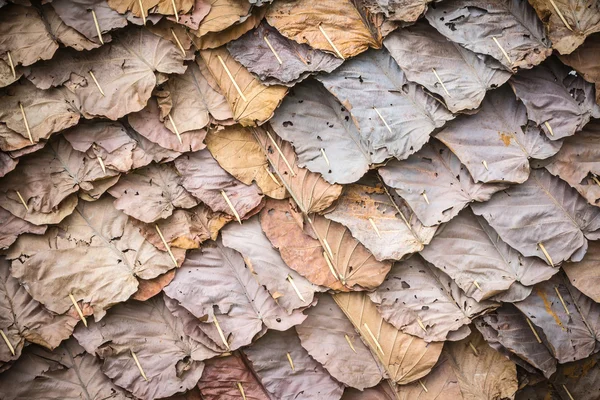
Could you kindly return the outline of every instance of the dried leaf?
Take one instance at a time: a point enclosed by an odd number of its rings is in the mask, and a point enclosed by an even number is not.
[[[169,284],[174,278],[175,274],[175,268],[163,274],[151,279],[146,280],[144,279],[138,279],[138,290],[132,295],[131,299],[141,301],[145,301],[153,297],[162,292],[163,288]]]
[[[461,392],[457,376],[451,365],[446,354],[442,353],[437,363],[429,374],[423,378],[418,382],[413,382],[406,385],[397,386],[395,399],[402,400],[411,400],[415,399],[424,400],[435,400],[443,398],[461,400],[465,398]]]
[[[4,60],[0,58],[0,88],[11,85],[13,83],[19,80],[23,74],[23,70],[20,66],[15,68],[15,75],[13,75],[12,69],[8,60]]]
[[[237,23],[241,22],[249,14],[252,7],[249,2],[242,0],[207,0],[210,4],[210,11],[201,21],[198,28],[194,31],[190,32],[197,37],[201,37],[211,32],[220,32]]]
[[[12,157],[7,153],[0,151],[0,177],[4,176],[8,173],[14,170],[18,164],[19,160],[18,158],[14,158]]]
[[[38,226],[24,220],[1,208],[0,209],[0,249],[3,250],[9,248],[21,234],[28,233],[36,234],[40,235],[45,233],[47,226],[45,225]]]
[[[590,243],[588,251],[582,260],[577,263],[570,262],[564,263],[562,267],[568,278],[570,283],[586,295],[598,303],[600,303],[600,282],[597,280],[600,278],[597,271],[600,259],[600,243],[596,241]]]
[[[200,24],[209,13],[212,7],[210,0],[195,0],[193,10],[189,13],[183,15],[179,15],[179,24],[183,25],[193,30],[197,30]],[[176,18],[172,17],[168,19],[172,21]]]
[[[51,4],[44,4],[42,7],[42,15],[46,23],[50,34],[59,42],[68,47],[74,48],[76,50],[80,51],[87,50],[91,50],[100,46],[101,44],[90,40],[73,28],[64,23],[54,9]]]
[[[75,29],[93,42],[100,43],[101,41],[98,37],[97,29],[91,11],[94,11],[101,31],[103,41],[107,42],[111,40],[111,36],[105,34],[112,30],[127,26],[127,19],[109,7],[107,0],[52,0],[51,5],[65,24]]]
[[[174,15],[175,13],[174,7],[175,5],[177,14],[186,14],[191,10],[194,5],[194,0],[144,0],[143,5],[144,10],[143,11],[145,16],[148,16],[149,10],[153,13],[165,15]],[[107,0],[109,6],[118,12],[124,14],[129,11],[136,17],[141,17],[140,1],[135,0]]]
[[[434,0],[366,0],[365,5],[372,14],[383,13],[386,17],[386,18],[392,21],[414,22],[425,13],[428,7],[428,3],[430,3]]]
[[[600,66],[597,62],[598,47],[600,44],[600,34],[593,35],[574,51],[568,55],[561,55],[559,60],[573,68],[585,78],[588,82],[595,83],[596,89],[596,102],[600,105]]]

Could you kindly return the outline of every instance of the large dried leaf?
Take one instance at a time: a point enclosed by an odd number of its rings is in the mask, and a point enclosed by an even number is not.
[[[585,41],[583,45],[579,46],[577,50],[568,55],[561,55],[560,60],[567,65],[571,66],[589,82],[595,83],[596,91],[596,102],[600,105],[600,65],[597,61],[597,56],[600,45],[600,34],[595,34]]]
[[[116,385],[106,376],[102,373],[100,361],[86,352],[75,340],[71,339],[52,352],[37,346],[32,346],[25,350],[26,355],[13,366],[8,372],[4,372],[0,381],[0,392],[5,400],[54,398],[67,399],[100,399],[125,400],[129,398],[128,393]]]
[[[415,399],[424,400],[432,400],[445,399],[462,400],[463,398],[458,381],[457,376],[446,354],[442,353],[437,363],[429,374],[418,382],[413,382],[406,385],[397,386],[395,399],[400,400],[411,400]]]
[[[278,182],[269,170],[267,157],[254,136],[252,130],[237,125],[220,130],[214,131],[209,133],[206,138],[206,142],[208,149],[220,165],[224,169],[246,185],[251,185],[254,181],[264,194],[270,197],[280,199],[285,198],[287,195],[285,186]]]
[[[141,2],[137,0],[107,0],[109,6],[123,15],[129,11],[137,17],[141,17],[143,14],[139,4],[143,5],[143,12],[146,17],[150,11],[153,13],[165,15],[175,15],[175,6],[177,14],[186,14],[191,10],[194,5],[194,0],[145,0]]]
[[[91,50],[95,48],[100,47],[100,43],[95,42],[90,40],[73,28],[64,23],[62,19],[58,15],[50,3],[42,6],[42,15],[46,23],[50,34],[59,42],[68,47],[71,47],[79,51],[87,50]]]
[[[162,164],[163,165],[151,164],[149,166],[133,171],[121,177],[118,183],[107,191],[116,199],[114,203],[116,208],[143,222],[149,223],[171,216],[176,207],[188,209],[197,205],[197,200],[182,187],[181,178],[172,165]]]
[[[126,18],[110,8],[107,0],[54,0],[50,3],[65,24],[73,28],[92,41],[100,43],[100,41],[91,11],[95,12],[104,42],[110,41],[111,36],[105,34],[112,30],[124,27],[128,24]]]
[[[10,275],[10,265],[4,258],[0,256],[0,314],[0,327],[15,350],[14,357],[4,343],[0,347],[0,361],[7,362],[18,358],[26,341],[52,349],[56,348],[60,343],[71,335],[79,319],[76,315],[55,315],[47,310],[39,303],[31,298],[19,281]]]
[[[39,234],[44,234],[48,226],[44,225],[38,226],[24,220],[16,216],[2,208],[0,208],[0,250],[6,249],[15,242],[19,235],[26,233]]]
[[[586,81],[560,62],[557,58],[552,57],[540,66],[534,69],[521,71],[510,79],[510,83],[516,94],[526,106],[528,117],[542,127],[549,139],[554,140],[573,135],[587,124],[592,116],[600,119],[600,107],[595,103],[594,86]]]
[[[527,1],[517,0],[459,0],[448,2],[441,2],[427,11],[426,16],[431,25],[450,40],[476,53],[490,55],[499,61],[509,69],[518,68],[531,68],[540,63],[551,54],[552,50],[549,46],[549,40],[545,37],[543,25]]]
[[[81,300],[92,307],[96,319],[102,318],[111,305],[127,300],[137,290],[138,282],[136,278],[151,279],[173,268],[173,262],[167,253],[158,250],[148,242],[129,221],[127,215],[115,209],[109,196],[92,203],[81,202],[72,214],[55,227],[50,228],[44,236],[22,235],[7,253],[7,258],[12,260],[12,272],[14,276],[24,282],[33,298],[46,306],[50,310],[60,315],[66,312],[73,306],[68,294],[72,294],[77,301]]]
[[[563,275],[560,274],[545,282],[537,284],[529,297],[522,301],[513,304],[534,324],[536,330],[544,333],[549,349],[559,363],[563,363],[582,359],[598,351],[598,346],[597,338],[600,333],[600,305],[584,295],[571,285]]]
[[[283,332],[270,331],[252,346],[243,350],[244,354],[250,362],[250,366],[257,376],[261,383],[274,399],[289,400],[300,398],[311,399],[336,400],[341,398],[343,391],[343,385],[334,380],[320,364],[312,358],[302,346],[299,339],[294,330]],[[293,368],[288,358],[292,360]]]
[[[201,361],[213,355],[205,346],[184,333],[182,321],[174,316],[165,305],[161,295],[144,302],[132,301],[115,306],[101,323],[91,322],[88,328],[77,329],[74,335],[88,353],[97,355],[103,359],[102,370],[115,383],[131,392],[137,397],[143,399],[152,399],[165,397],[193,388],[201,377],[204,365]],[[148,380],[142,377],[131,353],[135,354]]]
[[[415,381],[427,375],[436,363],[442,350],[442,343],[427,343],[421,339],[401,332],[385,321],[375,306],[365,293],[341,293],[333,295],[335,301],[355,327],[363,340],[384,367],[391,380],[401,385]]]
[[[500,86],[509,79],[510,75],[499,62],[492,58],[476,54],[447,39],[424,21],[415,25],[390,34],[384,41],[385,46],[406,75],[407,79],[420,84],[443,98],[448,109],[453,112],[477,108],[484,98],[486,91]]]
[[[98,49],[83,53],[72,50],[63,51],[51,61],[41,63],[32,68],[27,76],[38,88],[45,89],[63,84],[69,88],[79,100],[83,111],[92,115],[105,117],[115,120],[129,113],[139,111],[145,107],[157,82],[155,72],[184,74],[186,68],[183,64],[183,57],[176,45],[151,33],[147,29],[135,28],[120,33],[113,42]],[[91,76],[90,70],[98,82],[98,87]]]
[[[474,115],[464,115],[449,123],[435,137],[441,141],[460,159],[476,182],[496,182],[519,183],[526,181],[529,175],[529,158],[545,159],[555,154],[560,148],[561,142],[552,142],[536,127],[532,124],[528,127],[526,110],[522,103],[515,99],[513,92],[507,86],[490,93],[483,101],[480,111]]]
[[[230,224],[221,230],[224,245],[241,253],[259,284],[264,285],[274,299],[290,314],[296,309],[308,307],[313,301],[314,293],[326,289],[315,285],[287,266],[276,249],[274,249],[262,230],[257,216],[241,224]]]
[[[211,32],[220,32],[237,23],[241,22],[249,13],[252,7],[249,2],[242,0],[208,0],[210,7],[210,11],[201,21],[198,28],[194,31],[190,31],[197,37],[201,37]]]
[[[202,58],[224,94],[233,112],[233,118],[244,126],[254,126],[262,124],[273,116],[274,111],[280,104],[288,89],[283,86],[265,86],[230,55],[225,46],[217,49],[199,51]],[[228,70],[234,80],[229,77]],[[237,91],[236,84],[242,95]]]
[[[183,25],[193,30],[197,30],[201,22],[209,13],[212,7],[211,5],[212,1],[210,0],[195,0],[193,10],[189,13],[183,15],[179,15],[179,24]],[[168,17],[171,21],[175,19],[174,17]]]
[[[305,167],[314,172],[319,172],[329,183],[352,183],[361,178],[367,171],[372,163],[381,163],[388,155],[384,148],[378,151],[373,148],[368,136],[363,136],[353,122],[350,112],[343,106],[318,82],[311,80],[295,86],[293,92],[286,97],[271,122],[271,126],[279,136],[293,145],[298,157],[300,167]]]
[[[319,296],[317,305],[306,310],[307,318],[301,325],[296,326],[296,330],[303,346],[313,358],[317,360],[334,378],[348,386],[356,388],[360,390],[377,385],[385,374],[385,372],[367,346],[362,342],[353,325],[329,294]]]
[[[47,28],[37,9],[14,4],[4,8],[0,14],[0,55],[9,52],[14,66],[20,65],[27,66],[33,64],[38,61],[51,59],[58,48],[58,44],[54,40]]]
[[[371,300],[378,304],[377,308],[383,317],[402,332],[423,338],[426,342],[450,340],[460,340],[469,335],[470,331],[468,327],[472,319],[494,308],[497,304],[487,301],[478,302],[466,295],[450,277],[440,270],[427,263],[419,256],[413,256],[408,260],[395,263],[386,280],[374,292],[369,294]]]
[[[306,43],[313,48],[336,54],[338,50],[345,59],[355,56],[371,47],[380,48],[381,44],[376,40],[359,11],[355,7],[351,0],[334,1],[330,0],[316,3],[309,0],[281,0],[275,2],[269,9],[266,16],[267,22],[278,30],[282,35],[299,43]],[[333,42],[337,51],[333,48],[327,38]]]
[[[40,90],[27,81],[22,81],[7,88],[5,94],[0,96],[0,121],[4,123],[0,129],[0,149],[7,151],[18,150],[34,144],[43,139],[48,139],[52,134],[78,124],[80,116],[76,104],[71,104],[68,93],[63,89]],[[20,105],[22,105],[31,134],[32,141],[30,141],[26,125]]]
[[[224,212],[229,215],[235,216],[235,214],[224,198],[227,197],[240,218],[244,218],[260,205],[263,198],[256,184],[246,185],[233,177],[219,166],[218,162],[212,157],[209,151],[205,149],[200,151],[183,155],[175,161],[175,165],[181,176],[183,187],[195,197],[205,203],[214,211]]]
[[[572,187],[576,189],[589,203],[600,207],[600,185],[598,176],[600,176],[600,146],[598,146],[600,138],[600,120],[592,120],[589,124],[584,127],[582,131],[564,140],[561,150],[554,156],[546,166],[546,168],[549,172],[565,181]]]
[[[549,266],[543,261],[536,257],[525,257],[505,243],[489,225],[483,217],[474,215],[470,208],[466,208],[455,218],[438,229],[436,235],[428,246],[420,253],[425,259],[450,276],[465,293],[478,301],[495,296],[503,301],[513,302],[522,300],[530,294],[532,285],[549,279],[559,270]]]
[[[263,22],[257,29],[246,34],[239,39],[228,43],[227,49],[234,58],[252,73],[258,76],[264,84],[269,85],[282,84],[288,86],[292,86],[310,75],[321,71],[326,72],[331,72],[342,64],[342,60],[322,51],[314,49],[307,45],[298,43],[283,36],[275,29]],[[273,47],[274,51],[270,49],[269,44]]]
[[[489,344],[497,350],[503,348],[543,372],[544,376],[548,379],[556,370],[556,360],[553,354],[549,351],[544,342],[541,343],[537,341],[536,333],[541,339],[540,332],[534,332],[528,323],[525,316],[516,308],[511,304],[505,304],[491,314],[485,315],[475,321],[477,327]]]
[[[507,187],[503,184],[487,184],[475,183],[467,170],[455,155],[442,144],[435,140],[425,146],[416,154],[403,161],[394,160],[378,170],[381,176],[387,185],[395,189],[400,196],[408,203],[424,226],[432,226],[448,221],[458,214],[460,210],[473,201],[480,202],[489,200],[494,193]]]
[[[531,170],[529,179],[523,184],[514,186],[497,194],[487,203],[475,203],[471,206],[475,214],[483,216],[491,226],[500,236],[502,240],[525,256],[536,256],[553,265],[567,260],[580,261],[587,250],[587,239],[596,240],[600,238],[600,209],[590,205],[562,180],[553,176],[544,169]],[[551,258],[552,262],[544,255],[540,243]]]
[[[225,247],[219,242],[204,245],[202,249],[190,252],[181,268],[177,272],[176,277],[164,290],[167,295],[177,301],[197,318],[206,319],[212,324],[216,318],[223,332],[231,350],[235,350],[252,342],[256,335],[260,335],[268,329],[283,331],[302,322],[306,317],[298,312],[288,316],[285,310],[277,304],[266,289],[258,283],[250,269],[246,266],[241,255],[235,251]]]
[[[562,267],[566,274],[571,284],[586,295],[600,304],[600,276],[598,273],[598,267],[600,264],[600,242],[594,241],[590,243],[588,251],[582,260],[576,263],[572,262],[564,263]]]
[[[409,254],[423,250],[425,244],[429,243],[437,228],[424,227],[403,199],[398,197],[394,198],[385,186],[378,182],[362,182],[346,186],[344,192],[335,205],[324,217],[347,226],[355,237],[379,260],[389,259],[398,260]]]
[[[600,355],[596,354],[586,359],[579,361],[558,366],[558,370],[551,380],[554,391],[561,400],[570,400],[571,398],[597,400],[598,398],[598,385],[600,381]],[[549,395],[546,399],[550,398]]]
[[[418,18],[424,14],[428,7],[428,3],[430,3],[434,0],[365,0],[365,6],[374,14],[383,13],[387,19],[394,21],[415,22]]]
[[[445,354],[457,378],[463,400],[485,400],[512,399],[518,387],[517,377],[515,364],[507,359],[500,353],[489,347],[481,335],[475,331],[467,338],[459,342],[449,343],[445,350]]]
[[[168,117],[161,120],[159,107],[155,99],[151,97],[144,109],[138,112],[129,114],[127,117],[129,123],[133,129],[150,141],[166,149],[180,152],[197,151],[205,148],[204,139],[206,135],[207,131],[203,129],[184,132],[180,132],[181,142],[176,134],[170,129],[173,129]]]
[[[251,370],[247,365],[242,356],[235,354],[227,357],[210,359],[205,362],[205,368],[202,377],[198,383],[198,387],[202,395],[202,399],[209,400],[236,399],[240,397],[240,390],[238,384],[240,384],[247,399],[254,400],[271,400],[271,398]]]
[[[14,170],[18,164],[19,161],[18,158],[14,158],[12,157],[7,153],[0,151],[0,177],[4,176],[8,173]]]
[[[570,54],[582,44],[588,35],[596,32],[600,32],[600,4],[595,0],[531,0],[531,4],[534,8],[540,18],[546,26],[549,38],[552,43],[552,47],[557,50],[560,54]]]

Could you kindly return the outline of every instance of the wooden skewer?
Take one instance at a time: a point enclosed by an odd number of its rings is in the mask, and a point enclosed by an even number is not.
[[[326,162],[328,167],[330,166],[330,162],[326,154],[324,149],[322,147],[320,150],[322,155]]]
[[[565,311],[567,315],[570,315],[570,313],[562,296],[559,291],[557,286],[554,287],[556,293],[560,300]]]
[[[158,225],[159,224],[155,224],[155,227],[158,234],[163,244],[166,248],[169,255],[173,262],[175,267],[177,268],[178,264],[176,259],[168,243],[162,233]]]
[[[336,280],[339,280],[339,278],[333,266],[329,257],[325,251],[323,251],[323,255],[330,270],[330,271]]]
[[[103,97],[105,96],[105,94],[99,83],[94,74],[92,70],[90,70],[89,73],[98,89]]]
[[[179,22],[179,17],[177,7],[175,1],[176,0],[171,0],[172,6],[173,8],[176,21],[177,22]]]
[[[428,393],[428,390],[424,383],[423,383],[421,379],[418,380],[418,381],[421,386],[425,392],[426,393]]]
[[[96,29],[99,40],[102,45],[104,45],[104,43],[101,30],[99,25],[95,11],[92,9],[91,11],[93,19]]]
[[[436,77],[438,81],[441,85],[446,94],[450,97],[450,94],[445,85],[443,82],[435,69],[436,68],[432,68],[432,70]]]
[[[131,348],[130,350],[131,354],[133,359],[137,366],[141,374],[145,381],[148,381],[148,379],[139,361],[137,356],[133,350]]]
[[[87,321],[82,311],[72,293],[69,293],[69,296],[77,312],[85,327],[87,327],[88,326]]]
[[[267,135],[270,140],[275,147],[278,152],[291,173],[292,177],[295,177],[296,175],[294,171],[286,158],[283,153],[281,149],[277,144],[272,136],[268,131]]]
[[[145,11],[142,0],[138,0],[138,2],[140,9],[143,22],[144,27],[146,24],[146,18]]]
[[[279,182],[270,170],[268,166],[269,165],[264,165],[264,167],[266,171],[269,176],[273,181],[276,185],[281,186],[281,184]]]
[[[10,51],[8,51],[7,54],[8,59],[10,68],[11,68],[12,76],[13,74],[13,79],[16,79],[16,72],[15,68]]]
[[[425,191],[423,191],[421,195],[423,196],[425,200],[428,205],[430,204],[430,202],[427,196]]]
[[[227,204],[233,213],[235,217],[239,224],[242,224],[241,219],[237,211],[230,200],[228,196],[223,189],[222,191],[221,189],[221,193]]]
[[[29,139],[31,144],[34,144],[34,141],[33,141],[31,132],[27,117],[24,110],[23,104],[20,102],[19,101],[19,105],[23,120],[28,136]]]
[[[234,78],[220,55],[217,56],[221,64],[231,81],[240,96],[244,102],[247,102],[247,100]]]
[[[105,175],[106,173],[106,168],[104,163],[101,157],[98,154],[97,158],[101,167],[102,170]]]
[[[344,56],[341,53],[330,38],[322,27],[320,23],[319,26],[318,24],[319,29],[330,45],[338,56],[340,58],[343,60],[345,60]]]
[[[368,219],[379,238],[381,238],[382,237],[380,232],[374,221],[370,216]]]
[[[538,245],[545,256],[552,267],[554,267],[554,263],[550,255],[543,244],[543,243],[539,242]]]
[[[306,302],[306,301],[300,292],[298,288],[294,282],[292,277],[289,275],[288,274],[287,279],[293,288],[299,298],[302,302]]]
[[[241,383],[242,382],[237,382],[237,386],[239,391],[242,396],[243,400],[247,400],[245,393],[245,392]]]
[[[594,180],[595,183],[599,186],[600,186],[600,181],[596,175],[592,173],[591,175],[591,179]]]
[[[0,329],[0,334],[5,342],[10,351],[13,356],[15,355],[15,350],[13,346],[10,342],[8,338],[5,333],[1,330]]]
[[[348,335],[346,333],[344,336],[351,349],[352,349],[354,353],[357,353]]]
[[[377,348],[381,353],[383,356],[384,354],[384,352],[381,346],[372,332],[369,327],[365,322],[364,325],[363,325],[369,335],[374,342]]]
[[[27,204],[22,196],[18,190],[17,189],[16,193],[20,200],[24,206],[27,212],[29,211],[29,208]]]
[[[326,238],[323,238],[323,242],[327,251],[327,252],[330,257],[332,261],[334,258],[332,251]]]
[[[546,122],[544,123],[549,132],[551,136],[554,136],[554,134],[553,130],[548,121],[544,121]]]
[[[575,400],[567,388],[566,385],[562,384],[563,388],[569,397],[570,400]]]
[[[271,44],[266,35],[262,37],[278,61],[281,66],[283,63],[280,57]]]
[[[530,320],[530,319],[526,317],[526,320],[537,341],[537,342],[541,344],[542,342],[542,341],[533,325]]]
[[[487,160],[482,160],[482,163],[486,170],[489,171],[488,165],[486,161]]]
[[[504,49],[496,38],[497,37],[492,36],[492,38],[503,54],[509,63],[510,64],[512,64],[512,60],[510,58],[508,54]]]
[[[479,353],[475,346],[469,341],[469,345],[477,358],[479,355]]]
[[[215,314],[213,317],[213,322],[223,343],[227,349],[228,350],[230,350],[230,347],[227,341],[219,323]]]
[[[390,133],[392,133],[392,131],[390,127],[382,115],[376,107],[373,107],[374,111],[375,110],[379,117],[382,121]]]
[[[170,113],[169,112],[168,117],[170,122],[175,132],[179,142],[182,144],[182,139],[178,129]]]
[[[427,330],[421,319],[418,317],[417,316],[417,321],[419,325],[424,332],[427,332]]]
[[[561,20],[565,26],[569,31],[574,31],[564,17],[560,10],[557,6],[553,0],[549,0],[554,9]]]
[[[176,35],[173,29],[171,28],[170,30],[174,39],[180,50],[183,56],[187,55],[186,54],[186,52],[180,41]]]
[[[482,290],[479,284],[475,279],[473,282],[473,283],[479,291],[483,291]]]
[[[295,371],[295,369],[293,361],[289,352],[287,352],[286,355],[289,363],[291,367],[292,371]]]

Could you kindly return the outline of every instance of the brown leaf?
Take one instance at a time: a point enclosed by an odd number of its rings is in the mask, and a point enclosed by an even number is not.
[[[146,280],[144,279],[138,279],[138,288],[136,292],[131,296],[131,299],[141,301],[146,301],[160,293],[163,289],[166,286],[172,281],[175,275],[175,268],[165,273],[154,278]]]
[[[16,216],[2,208],[0,208],[0,249],[7,249],[21,234],[28,233],[36,234],[40,235],[46,233],[47,226],[45,225],[38,226],[28,222]]]
[[[397,398],[391,382],[389,381],[385,381],[372,388],[368,388],[362,391],[356,389],[350,388],[346,388],[342,397],[341,400],[393,400]],[[410,386],[410,384],[402,386],[405,387]]]
[[[366,0],[365,5],[372,14],[383,13],[388,19],[393,21],[414,22],[425,13],[428,7],[428,3],[430,3],[434,0]]]
[[[570,66],[583,76],[588,82],[595,83],[596,89],[596,102],[600,105],[600,66],[597,59],[598,50],[600,46],[600,34],[593,35],[574,51],[568,55],[561,55],[559,56],[562,62]]]
[[[145,16],[148,16],[149,12],[165,15],[174,15],[175,13],[173,3],[176,6],[178,15],[188,13],[194,5],[194,0],[143,0],[142,4],[144,9],[143,11]],[[141,17],[140,1],[136,0],[107,0],[109,6],[118,12],[124,14],[129,10],[135,17]]]
[[[381,44],[374,39],[370,30],[365,23],[361,15],[350,0],[334,1],[323,1],[316,3],[309,0],[279,0],[272,5],[266,15],[267,22],[274,27],[283,35],[299,43],[306,43],[314,48],[336,54],[338,54],[326,38],[329,38],[344,58],[349,58],[355,56],[371,47],[380,48]],[[326,31],[324,35],[321,30]]]
[[[201,56],[219,85],[233,111],[234,119],[244,126],[254,126],[262,124],[273,116],[274,111],[279,105],[289,89],[283,86],[265,86],[230,55],[226,48],[222,47],[217,49],[200,51]],[[235,88],[236,84],[239,88],[240,92]],[[232,75],[232,80],[227,71]],[[221,60],[224,64],[226,68],[222,65]]]
[[[46,23],[50,34],[59,42],[68,47],[71,47],[78,51],[89,50],[100,47],[100,43],[95,42],[90,40],[73,28],[64,23],[62,19],[58,15],[51,4],[44,4],[42,7],[42,15]]]
[[[565,262],[562,266],[571,284],[577,288],[577,289],[596,302],[600,304],[600,277],[597,270],[600,260],[600,242],[594,241],[589,243],[589,247],[587,252],[583,259],[579,262]]]
[[[127,25],[127,21],[124,16],[119,15],[116,11],[112,10],[106,0],[53,0],[51,4],[61,19],[69,26],[75,29],[90,40],[100,44],[96,27],[91,11],[95,12],[102,35],[103,41],[107,42],[111,40],[111,36],[106,33],[114,29],[125,27]]]
[[[193,10],[189,13],[179,16],[179,24],[183,25],[193,30],[197,30],[200,24],[209,13],[211,9],[211,0],[195,0]],[[167,18],[172,21],[175,20],[175,16]]]
[[[200,22],[199,27],[194,31],[190,32],[197,37],[201,37],[211,32],[220,32],[237,23],[242,21],[249,13],[252,7],[249,2],[242,0],[207,0],[210,4],[210,11]]]
[[[180,43],[183,48],[187,56],[190,57],[188,52],[191,48],[192,42],[190,37],[187,33],[187,28],[183,25],[177,23],[161,17],[161,20],[154,24],[147,24],[146,29],[158,36],[173,43],[179,50],[181,53]]]
[[[413,382],[409,384],[397,386],[396,400],[411,400],[415,399],[424,400],[450,399],[457,400],[469,399],[476,400],[471,397],[463,397],[456,374],[453,370],[446,354],[442,353],[437,363],[429,374],[423,378],[418,382]]]

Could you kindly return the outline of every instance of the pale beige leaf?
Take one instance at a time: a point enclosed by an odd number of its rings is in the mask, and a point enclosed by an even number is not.
[[[600,264],[600,242],[596,241],[590,243],[588,251],[582,260],[576,263],[572,262],[563,263],[563,269],[566,273],[572,285],[596,302],[600,303],[600,276],[598,273],[598,267]]]
[[[37,226],[20,218],[15,216],[11,213],[0,207],[0,249],[2,250],[6,249],[15,242],[20,235],[25,233],[40,234],[44,234],[47,228],[46,225]]]
[[[199,27],[194,31],[190,32],[199,38],[211,32],[219,32],[224,30],[236,23],[241,22],[249,13],[251,9],[251,4],[244,0],[209,0],[210,6],[210,12],[201,20]]]
[[[442,353],[437,363],[429,374],[420,380],[420,382],[413,382],[409,384],[397,386],[396,397],[397,400],[443,400],[441,399],[463,400],[463,398],[456,375],[446,354]]]
[[[142,0],[143,10],[145,16],[148,16],[149,12],[165,15],[173,15],[176,13],[172,5],[175,4],[178,14],[185,14],[189,12],[194,5],[194,0]],[[136,17],[141,17],[140,0],[107,0],[108,5],[119,13],[124,14],[129,11]]]

